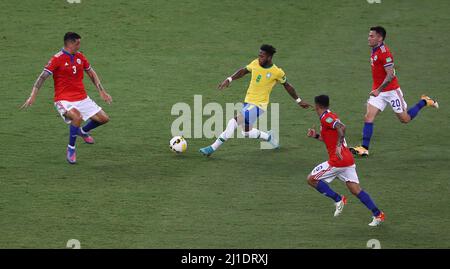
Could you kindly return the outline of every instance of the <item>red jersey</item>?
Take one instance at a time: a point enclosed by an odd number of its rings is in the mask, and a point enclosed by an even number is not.
[[[82,53],[77,52],[74,56],[63,49],[53,56],[45,67],[44,70],[52,75],[54,80],[54,102],[62,100],[69,101],[79,101],[85,99],[87,96],[83,82],[84,72],[90,69],[91,67],[88,61]]]
[[[338,139],[338,133],[335,127],[336,123],[340,121],[337,115],[333,113],[329,109],[322,114],[320,118],[321,124],[321,136],[326,146],[328,152],[329,158],[328,162],[330,166],[339,167],[345,167],[353,165],[354,163],[353,155],[347,147],[345,140],[342,146],[342,151],[341,151],[343,159],[341,160],[337,157],[336,152],[337,145]]]
[[[376,90],[383,82],[387,74],[384,68],[390,66],[394,66],[394,60],[392,55],[388,47],[383,43],[379,46],[374,48],[373,47],[370,59],[371,63],[372,75],[373,80],[372,91]],[[394,78],[386,87],[382,92],[394,90],[400,88],[397,77]]]

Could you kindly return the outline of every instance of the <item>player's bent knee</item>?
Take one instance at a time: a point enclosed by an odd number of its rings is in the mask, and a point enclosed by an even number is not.
[[[67,115],[70,120],[72,125],[76,126],[80,126],[82,122],[83,119],[82,118],[80,114],[78,113],[71,113]]]
[[[408,118],[399,118],[399,119],[401,123],[406,124],[410,122],[410,119]]]
[[[315,176],[309,175],[308,174],[307,181],[307,182],[310,186],[315,187],[316,187],[317,183],[317,180],[313,177]]]
[[[374,111],[367,111],[364,117],[364,121],[370,123],[372,123],[375,119],[378,113]]]
[[[360,190],[352,189],[350,191],[354,196],[358,196],[360,192]]]
[[[375,120],[375,116],[370,115],[366,114],[364,118],[364,121],[370,123],[374,121]]]
[[[105,124],[109,122],[110,120],[109,116],[105,114],[105,116],[104,114],[101,118],[101,124]]]
[[[347,182],[346,183],[346,184],[349,190],[354,196],[358,196],[361,191],[361,189],[358,183],[354,183],[354,182],[349,181]]]
[[[75,118],[71,119],[71,125],[75,126],[80,127],[82,122],[82,119],[77,117],[78,118]]]

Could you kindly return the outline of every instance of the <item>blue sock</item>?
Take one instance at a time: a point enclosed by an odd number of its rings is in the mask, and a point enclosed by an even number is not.
[[[363,139],[362,146],[367,149],[369,149],[369,146],[372,134],[373,134],[373,123],[366,122],[364,123],[363,132]]]
[[[418,114],[421,109],[426,106],[426,101],[424,100],[420,100],[416,105],[408,110],[407,113],[410,115],[411,119],[414,119]]]
[[[101,124],[93,120],[90,120],[83,128],[82,126],[82,130],[86,133],[97,127],[101,125]]]
[[[72,125],[70,125],[70,129],[69,144],[70,146],[74,147],[75,145],[76,140],[78,131],[79,129],[80,128]]]
[[[319,180],[316,189],[321,193],[337,202],[341,201],[341,196],[333,191],[325,181]]]
[[[372,200],[369,194],[362,190],[361,191],[357,196],[362,203],[370,210],[371,210],[374,216],[378,216],[381,212],[376,206],[374,202]]]

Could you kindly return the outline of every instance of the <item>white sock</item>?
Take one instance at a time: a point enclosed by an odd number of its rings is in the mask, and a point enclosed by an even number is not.
[[[254,128],[247,132],[243,131],[242,133],[245,137],[252,138],[259,138],[266,141],[270,138],[269,137],[268,133],[261,131],[257,129]]]
[[[231,119],[230,119],[225,130],[216,140],[211,146],[214,150],[216,150],[226,141],[231,137],[233,136],[234,132],[238,125],[237,126],[237,121],[233,118]]]

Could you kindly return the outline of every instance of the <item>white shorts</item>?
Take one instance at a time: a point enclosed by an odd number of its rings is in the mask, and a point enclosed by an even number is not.
[[[368,100],[368,103],[382,111],[385,109],[386,105],[390,105],[395,113],[401,113],[407,110],[407,105],[403,97],[403,93],[399,87],[398,89],[385,92],[381,92],[378,96],[370,96]]]
[[[358,176],[356,172],[356,165],[354,164],[350,166],[344,167],[334,167],[329,165],[328,161],[325,161],[314,168],[310,175],[316,180],[322,180],[330,184],[336,177],[345,182],[350,182],[359,183]]]
[[[61,116],[67,124],[70,124],[71,120],[69,118],[65,117],[65,113],[69,111],[74,108],[75,108],[79,111],[81,115],[83,120],[86,121],[93,116],[102,110],[102,108],[96,104],[93,100],[88,97],[80,101],[78,101],[72,102],[63,100],[55,102],[54,104],[56,109]]]

